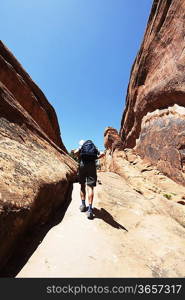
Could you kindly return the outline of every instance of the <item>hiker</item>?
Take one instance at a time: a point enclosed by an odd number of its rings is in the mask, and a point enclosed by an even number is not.
[[[91,140],[87,140],[85,143],[83,140],[79,143],[81,147],[74,151],[74,154],[78,156],[79,160],[79,182],[81,185],[80,195],[81,197],[82,203],[80,207],[80,212],[85,212],[87,209],[85,201],[86,199],[86,186],[87,184],[88,200],[88,204],[89,204],[87,213],[87,217],[90,219],[94,218],[93,217],[93,211],[92,207],[94,194],[94,188],[96,185],[97,177],[96,164],[96,160],[99,159],[105,155],[104,153],[100,153],[94,144]]]

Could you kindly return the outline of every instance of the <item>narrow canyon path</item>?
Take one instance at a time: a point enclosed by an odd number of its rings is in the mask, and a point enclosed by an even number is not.
[[[61,216],[56,223],[50,225],[34,249],[27,257],[28,258],[14,277],[57,277],[61,278],[98,277],[139,277],[184,277],[185,263],[185,244],[184,240],[185,232],[185,207],[180,200],[184,199],[185,189],[156,170],[148,166],[144,166],[138,162],[133,164],[123,159],[122,166],[125,175],[125,179],[117,174],[110,172],[98,172],[99,183],[95,189],[94,206],[95,216],[93,220],[87,219],[86,214],[79,211],[80,199],[80,187],[79,183],[74,184],[70,203],[65,213],[61,212]],[[32,244],[35,240],[37,236],[33,235]],[[18,260],[15,255],[15,262]]]
[[[122,238],[126,231],[123,227],[114,221],[113,224],[107,224],[106,231],[102,226],[105,221],[101,218],[100,214],[92,220],[87,219],[86,214],[79,211],[80,199],[80,185],[76,182],[73,187],[72,196],[72,200],[61,222],[50,229],[41,243],[22,269],[17,275],[16,277],[97,277],[118,277],[123,275],[123,269],[122,264],[118,255],[118,251]],[[95,192],[94,205],[97,211],[100,211],[101,207],[100,208],[97,192],[100,188],[100,185],[96,187]],[[119,232],[115,239],[111,237],[115,231]],[[106,233],[108,229],[109,234]]]

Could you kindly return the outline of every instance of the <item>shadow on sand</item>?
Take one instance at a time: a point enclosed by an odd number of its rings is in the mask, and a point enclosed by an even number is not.
[[[21,270],[35,251],[46,235],[49,230],[61,222],[63,218],[72,199],[72,195],[73,185],[71,185],[68,192],[67,199],[66,203],[61,206],[63,207],[59,207],[55,213],[51,216],[49,221],[43,225],[39,225],[31,229],[26,231],[23,237],[18,241],[17,246],[15,251],[4,268],[0,270],[0,277],[16,277],[16,276]]]
[[[99,209],[95,208],[93,208],[94,216],[95,214],[94,218],[102,219],[104,221],[108,224],[117,229],[122,229],[128,232],[128,230],[123,226],[116,221],[114,219],[112,215],[107,211],[103,208]]]

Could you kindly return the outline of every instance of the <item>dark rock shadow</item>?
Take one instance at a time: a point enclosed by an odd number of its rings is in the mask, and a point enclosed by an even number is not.
[[[72,194],[73,186],[71,183],[71,185],[66,196],[67,200],[66,203],[61,205],[61,207],[58,207],[56,211],[50,216],[50,220],[44,224],[40,224],[26,231],[22,238],[17,243],[16,249],[13,254],[4,268],[0,270],[0,278],[4,277],[16,277],[16,276],[21,270],[35,251],[46,235],[49,230],[61,222],[63,218],[72,199]]]
[[[112,215],[107,211],[103,208],[99,209],[95,208],[93,208],[94,218],[102,219],[105,222],[113,227],[117,229],[122,229],[128,232],[128,230],[123,226],[116,221],[114,219]]]

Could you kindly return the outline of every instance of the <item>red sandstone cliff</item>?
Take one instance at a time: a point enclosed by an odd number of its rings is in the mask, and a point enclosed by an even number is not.
[[[105,155],[101,160],[101,169],[99,176],[101,183],[101,192],[99,196],[102,200],[102,206],[104,210],[110,202],[116,220],[121,219],[128,231],[122,240],[124,248],[123,253],[118,257],[124,257],[123,270],[132,255],[131,262],[136,262],[138,272],[140,262],[146,259],[147,263],[142,266],[142,271],[139,276],[144,276],[145,270],[149,268],[149,276],[160,277],[181,276],[185,243],[183,234],[179,234],[179,228],[184,233],[185,217],[184,195],[185,183],[185,100],[185,54],[184,50],[185,46],[184,40],[185,30],[185,2],[181,0],[154,0],[143,42],[137,56],[132,69],[127,93],[126,108],[123,115],[120,132],[110,127],[106,128],[104,134]],[[124,180],[129,186],[124,188]],[[136,258],[132,257],[135,251]],[[126,244],[133,243],[131,247]],[[131,276],[135,274],[131,270]],[[141,203],[137,202],[140,197]],[[132,265],[129,270],[133,269]]]
[[[77,168],[76,163],[66,154],[64,145],[61,140],[58,122],[54,110],[38,87],[35,84],[13,56],[1,42],[0,45],[0,183],[0,268],[6,263],[9,257],[13,252],[17,241],[30,226],[46,222],[52,213],[66,202],[67,196]]]
[[[142,44],[134,63],[131,73],[126,102],[126,108],[122,118],[120,134],[124,142],[125,148],[133,148],[144,158],[156,165],[161,171],[181,184],[185,185],[184,171],[185,165],[185,134],[184,130],[185,124],[185,72],[184,74],[185,66],[185,43],[184,39],[185,29],[184,25],[185,13],[185,2],[182,0],[154,0],[148,23]]]

